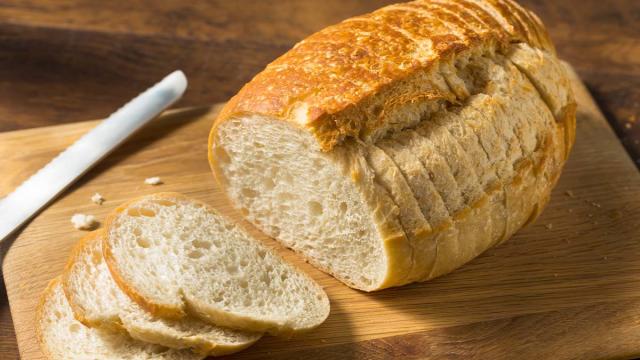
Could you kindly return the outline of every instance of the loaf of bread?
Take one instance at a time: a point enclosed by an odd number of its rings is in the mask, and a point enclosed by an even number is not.
[[[256,227],[306,257],[308,261],[352,287],[368,291],[431,279],[456,269],[489,248],[505,240],[541,214],[575,140],[575,104],[567,76],[541,21],[534,14],[510,0],[422,0],[389,6],[366,15],[352,18],[313,34],[270,64],[224,106],[209,133],[209,159],[213,172],[232,203]]]

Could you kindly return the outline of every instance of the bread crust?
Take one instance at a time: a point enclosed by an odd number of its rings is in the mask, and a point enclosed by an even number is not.
[[[86,317],[83,310],[74,299],[75,297],[73,291],[69,290],[68,280],[71,274],[72,268],[88,243],[95,241],[96,237],[104,230],[96,230],[90,232],[81,238],[71,251],[69,257],[62,274],[61,275],[61,282],[63,291],[73,312],[74,318],[87,327],[103,327],[123,334],[127,334],[127,332],[123,327],[119,319],[114,319],[108,322],[94,321]]]
[[[313,134],[323,150],[328,151],[338,144],[347,136],[358,137],[363,133],[368,133],[385,124],[366,107],[368,101],[375,97],[384,97],[387,90],[421,72],[427,72],[441,61],[451,61],[464,52],[497,44],[504,47],[512,41],[523,41],[535,47],[553,52],[550,40],[538,22],[524,10],[516,6],[509,0],[493,0],[489,2],[511,26],[506,28],[489,28],[481,34],[470,31],[454,36],[446,26],[447,22],[465,29],[467,24],[451,16],[444,9],[432,8],[427,13],[433,17],[448,19],[445,23],[424,26],[424,18],[419,11],[397,11],[410,6],[418,8],[429,1],[419,0],[411,3],[387,6],[372,13],[352,18],[324,29],[308,37],[270,64],[247,84],[224,106],[216,120],[216,124],[244,114],[258,114],[286,121]],[[475,17],[487,23],[496,22],[488,13],[470,2],[449,0],[440,3],[462,7]],[[396,24],[401,24],[403,31],[398,30]],[[425,48],[423,44],[432,44]]]

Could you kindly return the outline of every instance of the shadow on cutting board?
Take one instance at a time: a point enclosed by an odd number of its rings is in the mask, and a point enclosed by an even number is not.
[[[316,359],[340,359],[348,360],[362,358],[347,349],[354,343],[352,321],[347,310],[338,302],[331,302],[331,322],[326,322],[319,327],[306,334],[299,335],[290,339],[286,339],[270,336],[265,336],[254,345],[239,353],[221,357],[210,357],[209,359],[227,359],[258,360],[267,359],[271,360]],[[332,326],[339,323],[339,327]],[[337,348],[337,352],[332,350]]]

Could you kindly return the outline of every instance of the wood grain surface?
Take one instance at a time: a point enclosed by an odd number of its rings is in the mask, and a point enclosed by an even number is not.
[[[348,17],[366,12],[395,1],[391,0],[292,0],[264,1],[244,0],[179,1],[121,0],[110,1],[88,0],[2,0],[0,6],[0,131],[5,131],[79,121],[103,117],[162,76],[176,68],[183,68],[189,77],[190,87],[180,105],[188,106],[209,104],[226,100],[265,65],[308,34]],[[640,126],[636,120],[640,114],[640,0],[519,0],[539,15],[548,27],[560,55],[572,63],[594,96],[596,101],[635,160],[640,159]],[[0,286],[0,359],[18,359],[18,351],[4,286]]]
[[[321,327],[301,337],[288,340],[266,337],[253,347],[232,357],[237,359],[288,358],[322,359],[335,358],[369,359],[434,357],[495,358],[526,358],[585,359],[611,357],[629,357],[640,353],[640,277],[640,175],[584,88],[576,81],[579,106],[578,133],[576,146],[550,204],[536,224],[525,229],[503,245],[489,251],[452,274],[429,282],[368,294],[351,289],[313,268],[246,224],[254,233],[312,276],[327,290],[332,304],[331,315]],[[100,220],[117,205],[133,197],[157,191],[179,191],[212,204],[237,220],[237,214],[231,210],[215,185],[206,160],[206,139],[213,115],[218,107],[179,111],[162,117],[115,152],[30,223],[10,247],[4,259],[3,271],[23,359],[42,359],[34,334],[34,309],[41,291],[49,280],[59,274],[73,245],[84,233],[73,229],[69,219],[76,212],[94,214]],[[0,173],[12,175],[0,179],[0,195],[17,185],[54,155],[97,123],[83,122],[0,134]],[[160,176],[165,183],[157,188],[142,182],[148,176]],[[94,192],[100,192],[107,200],[101,207],[89,200]],[[16,148],[30,148],[30,153],[15,152]]]

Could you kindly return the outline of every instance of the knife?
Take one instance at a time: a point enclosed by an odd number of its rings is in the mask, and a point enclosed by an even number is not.
[[[3,199],[0,202],[0,243],[37,213],[70,185],[131,135],[179,99],[187,88],[187,80],[183,72],[178,70],[170,74],[155,85],[142,93],[119,109],[83,136]]]

